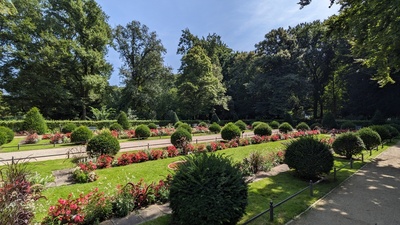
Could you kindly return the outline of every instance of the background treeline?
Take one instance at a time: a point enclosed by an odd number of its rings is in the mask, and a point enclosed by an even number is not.
[[[0,94],[0,119],[15,119],[36,105],[47,120],[91,119],[96,120],[115,119],[119,111],[125,111],[130,119],[165,120],[174,112],[180,119],[211,120],[212,116],[225,120],[250,119],[282,119],[289,113],[296,121],[311,118],[315,120],[321,119],[326,112],[332,112],[337,118],[358,119],[370,119],[378,109],[387,117],[399,117],[400,105],[396,104],[400,94],[399,77],[399,41],[400,29],[396,22],[400,12],[390,0],[364,2],[353,0],[338,2],[343,6],[339,15],[322,22],[300,23],[293,27],[272,29],[250,52],[238,52],[226,45],[218,34],[211,34],[201,37],[191,33],[189,29],[183,29],[176,53],[182,56],[178,74],[173,74],[172,69],[164,65],[163,57],[166,51],[156,33],[136,20],[113,28],[107,22],[108,17],[94,0],[15,0],[0,2]],[[114,68],[104,59],[110,46],[118,51],[123,64],[118,70],[123,82],[123,87],[110,86],[108,80]],[[308,5],[309,1],[300,1],[303,6]]]

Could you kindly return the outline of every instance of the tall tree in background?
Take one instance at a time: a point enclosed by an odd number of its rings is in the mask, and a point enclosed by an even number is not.
[[[122,91],[122,96],[120,110],[126,110],[132,107],[141,117],[150,118],[155,115],[149,115],[149,111],[155,112],[153,106],[156,105],[156,97],[163,92],[160,82],[162,78],[171,76],[171,69],[163,66],[163,54],[167,53],[156,33],[157,32],[150,32],[148,27],[137,21],[133,21],[124,26],[118,25],[113,32],[116,46],[116,50],[120,53],[120,57],[124,63],[120,70],[120,75],[123,77],[125,86]]]
[[[226,89],[222,83],[222,77],[221,73],[215,74],[211,60],[207,55],[205,50],[201,46],[195,45],[182,57],[181,73],[177,79],[178,94],[180,102],[180,113],[189,118],[196,118],[200,115],[208,115],[215,106],[220,106],[227,108],[228,97],[225,95]]]

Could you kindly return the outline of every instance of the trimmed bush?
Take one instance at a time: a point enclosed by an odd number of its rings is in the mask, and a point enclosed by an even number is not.
[[[10,128],[2,126],[0,126],[0,132],[4,132],[6,135],[6,140],[4,144],[6,143],[10,143],[14,138],[14,134],[13,130],[10,129]]]
[[[390,134],[390,138],[391,136],[390,140],[391,139],[396,137],[400,135],[399,131],[394,127],[390,125],[382,125],[385,126],[387,128]]]
[[[116,155],[119,151],[120,149],[120,145],[117,139],[107,132],[104,132],[94,137],[88,142],[87,147],[87,151],[90,156],[110,155],[112,156]]]
[[[7,137],[8,139],[7,134],[5,131],[1,130],[0,131],[0,146],[7,143]]]
[[[209,125],[205,122],[203,121],[198,124],[199,127],[203,127],[207,128],[208,126]]]
[[[386,120],[386,119],[383,114],[382,114],[380,110],[376,110],[372,119],[371,120],[372,124],[375,125],[381,125],[385,124]]]
[[[77,125],[73,123],[69,123],[65,124],[62,128],[61,132],[65,134],[66,133],[72,133],[77,127]]]
[[[296,127],[297,130],[304,131],[310,130],[310,128],[307,123],[303,122],[300,122]]]
[[[143,124],[136,127],[135,132],[135,136],[139,139],[148,139],[146,138],[150,137],[151,133],[150,128],[146,125]]]
[[[367,150],[370,150],[380,145],[381,143],[381,138],[378,133],[370,128],[361,128],[357,133],[357,134],[363,141]]]
[[[221,126],[215,122],[213,123],[212,123],[209,127],[210,132],[215,133],[220,133],[221,129]]]
[[[185,138],[186,141],[191,142],[192,138],[192,136],[186,129],[182,128],[178,128],[171,136],[170,141],[171,139],[171,144],[175,146],[177,148],[182,148],[182,138]]]
[[[280,124],[279,122],[275,121],[271,121],[269,124],[272,129],[278,129],[278,128]]]
[[[296,140],[290,142],[286,149],[284,162],[291,168],[295,169],[297,173],[300,177],[308,179],[312,179],[320,177],[325,174],[329,173],[333,167],[334,160],[332,154],[329,149],[329,146],[321,142],[317,139],[313,137],[309,136],[307,137],[302,137]]]
[[[220,123],[220,119],[216,113],[213,113],[211,119],[211,123],[215,123],[214,122],[219,124]]]
[[[260,136],[268,136],[272,134],[272,130],[270,126],[266,123],[260,122],[254,129],[254,134]]]
[[[245,123],[241,120],[239,120],[235,122],[235,124],[241,131],[245,131],[247,126],[246,123]]]
[[[180,121],[179,121],[174,124],[174,128],[176,129],[182,124],[184,123]]]
[[[338,126],[334,116],[333,113],[329,112],[327,112],[323,117],[322,124],[323,128],[328,129],[338,128]]]
[[[117,123],[121,125],[124,130],[128,130],[130,128],[130,124],[128,120],[127,114],[125,112],[121,111],[117,118]]]
[[[157,129],[157,125],[154,123],[149,123],[147,126],[151,129]]]
[[[335,153],[344,156],[348,159],[351,159],[353,155],[360,154],[365,147],[365,146],[362,139],[354,133],[350,132],[340,134],[335,140],[332,145],[332,147]]]
[[[122,131],[123,129],[123,127],[118,123],[114,123],[108,128],[111,130],[118,131]]]
[[[232,160],[221,155],[203,153],[199,155],[194,154],[186,158],[186,162],[181,164],[178,169],[171,182],[169,200],[170,198],[170,206],[172,210],[172,224],[185,225],[189,224],[193,225],[224,224],[236,224],[244,214],[247,205],[248,187],[238,166],[234,166]]]
[[[43,117],[38,108],[37,107],[33,107],[26,113],[23,125],[23,129],[31,133],[43,134],[47,132],[47,127],[46,122]]]
[[[294,123],[293,118],[291,114],[286,112],[284,115],[284,122],[286,122],[290,124],[290,125],[294,125]]]
[[[283,133],[287,133],[293,131],[293,127],[287,122],[282,123],[279,127],[278,126],[279,132]]]
[[[192,132],[192,128],[189,124],[185,123],[181,123],[177,128],[177,129],[182,128],[186,130],[191,134]]]
[[[231,140],[237,138],[241,136],[241,132],[240,128],[235,125],[234,123],[230,122],[223,127],[221,131],[221,135],[222,139],[227,140]]]
[[[341,124],[341,129],[346,130],[355,130],[356,128],[356,126],[353,122],[349,121],[345,121],[345,122]]]
[[[389,130],[388,129],[388,128],[383,125],[374,125],[370,127],[370,128],[378,133],[381,138],[382,141],[390,140],[391,139],[391,135]]]
[[[71,142],[76,143],[80,143],[84,144],[86,143],[92,138],[93,134],[93,133],[88,127],[84,126],[81,126],[77,128],[71,133]]]
[[[257,121],[255,122],[253,122],[252,125],[251,124],[253,131],[255,128],[255,127],[261,123],[263,122]]]

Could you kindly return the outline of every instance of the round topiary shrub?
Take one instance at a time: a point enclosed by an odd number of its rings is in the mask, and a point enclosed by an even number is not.
[[[1,126],[0,127],[0,132],[4,132],[6,135],[6,142],[3,144],[10,143],[14,138],[14,134],[13,130],[7,127]]]
[[[278,128],[280,124],[279,122],[275,121],[271,121],[269,124],[272,129],[278,129]]]
[[[293,131],[293,127],[287,122],[282,123],[280,126],[279,124],[278,130],[279,128],[279,132],[283,133],[287,133]]]
[[[66,133],[72,133],[77,127],[78,126],[74,123],[69,123],[65,124],[62,128],[61,132],[65,134]]]
[[[0,146],[7,143],[7,133],[5,131],[1,130],[0,131]]]
[[[177,129],[182,128],[186,130],[191,134],[192,132],[192,128],[189,124],[185,123],[181,123],[177,128]]]
[[[361,128],[357,133],[357,134],[363,141],[367,150],[370,150],[380,145],[381,143],[381,138],[378,133],[370,128]]]
[[[297,130],[304,131],[310,130],[310,128],[307,123],[303,122],[300,122],[296,127]]]
[[[34,107],[33,107],[26,113],[25,118],[23,124],[23,129],[29,132],[29,133],[33,133],[42,134],[46,133],[48,128],[47,127],[46,122],[43,117],[38,108]]]
[[[203,121],[198,124],[199,127],[203,127],[207,128],[208,126],[209,125],[205,122]]]
[[[149,123],[147,126],[151,129],[157,129],[157,125],[154,123]]]
[[[241,131],[245,131],[247,126],[246,123],[245,123],[241,120],[239,120],[235,122],[235,124]]]
[[[255,127],[261,123],[263,122],[257,121],[255,122],[253,122],[252,125],[251,124],[253,131],[255,128]]]
[[[395,138],[400,135],[399,131],[397,129],[390,125],[384,125],[388,130],[390,134],[390,139]]]
[[[334,116],[333,113],[329,112],[327,113],[323,116],[322,125],[325,129],[329,129],[338,128],[338,126]]]
[[[204,154],[194,154],[186,158],[186,162],[181,164],[173,177],[170,186],[170,193],[169,198],[172,211],[172,224],[183,225],[192,224],[190,225],[227,224],[236,224],[244,214],[247,205],[248,187],[238,166],[233,166],[234,164],[231,159],[215,154]]]
[[[121,125],[124,130],[128,130],[130,128],[130,124],[126,113],[122,111],[121,111],[117,118],[117,123]]]
[[[109,129],[111,130],[118,131],[122,131],[123,129],[123,127],[118,123],[114,123],[110,125]]]
[[[81,126],[77,128],[71,133],[71,142],[76,143],[80,143],[84,144],[86,143],[92,138],[93,134],[93,133],[88,127],[84,126]]]
[[[136,127],[135,132],[135,136],[139,139],[148,139],[146,138],[150,137],[151,133],[150,128],[146,125],[143,124]]]
[[[352,122],[350,121],[346,121],[341,124],[341,129],[346,130],[354,130],[356,129],[356,125]]]
[[[120,145],[117,139],[107,132],[105,132],[95,136],[88,142],[87,147],[87,151],[90,157],[96,157],[102,155],[109,155],[113,156],[117,154],[118,153],[120,149]]]
[[[178,148],[182,148],[183,146],[181,145],[186,143],[182,143],[183,139],[187,142],[191,142],[192,138],[192,136],[186,129],[182,128],[178,128],[171,136],[170,141],[171,139],[171,144]]]
[[[215,133],[219,133],[221,130],[221,126],[215,122],[213,123],[209,126],[209,128],[210,132]]]
[[[383,125],[372,125],[374,126],[370,126],[370,128],[378,133],[381,138],[382,141],[389,140],[391,139],[391,135],[389,130],[388,129],[388,128]]]
[[[332,147],[335,153],[344,156],[348,159],[352,158],[352,156],[361,153],[365,146],[362,139],[354,133],[350,132],[348,132],[340,135],[336,138],[332,145]]]
[[[254,134],[260,136],[268,136],[272,134],[272,130],[270,126],[266,123],[260,122],[254,129]]]
[[[303,178],[309,179],[313,179],[329,173],[333,167],[334,160],[332,154],[329,149],[329,146],[321,142],[317,139],[310,136],[306,137],[302,137],[298,139],[293,141],[288,145],[286,149],[284,162],[291,168],[295,169],[299,176]]]
[[[231,140],[237,138],[241,136],[241,132],[240,128],[235,125],[234,123],[230,122],[223,127],[221,131],[221,135],[222,139],[227,140]]]

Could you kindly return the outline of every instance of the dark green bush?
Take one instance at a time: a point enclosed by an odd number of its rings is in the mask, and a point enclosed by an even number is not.
[[[296,127],[297,130],[305,131],[310,130],[310,128],[307,123],[303,122],[300,122]]]
[[[279,127],[278,126],[279,132],[283,133],[287,133],[293,131],[293,127],[287,122],[282,123]]]
[[[151,129],[157,129],[157,125],[154,123],[149,123],[147,126]]]
[[[124,130],[126,130],[130,129],[130,124],[126,113],[122,111],[121,111],[117,118],[117,123],[121,125]]]
[[[165,120],[169,121],[169,123],[176,124],[179,120],[179,119],[177,115],[173,110],[169,110],[166,114],[165,116]]]
[[[171,144],[178,148],[182,148],[182,140],[183,138],[186,142],[190,142],[192,140],[192,136],[186,129],[182,128],[178,128],[171,136],[170,141],[171,139]]]
[[[182,128],[186,130],[191,134],[192,132],[192,128],[189,124],[185,123],[181,123],[177,128],[177,129]]]
[[[309,127],[314,130],[315,129],[317,129],[322,128],[322,124],[318,123],[314,123]]]
[[[361,153],[365,146],[362,139],[354,133],[350,132],[340,134],[335,140],[332,145],[332,147],[335,153],[344,156],[348,159],[352,158],[352,156]]]
[[[150,128],[146,125],[142,124],[142,125],[137,126],[135,130],[135,136],[139,139],[148,139],[146,138],[150,137],[151,133]]]
[[[192,224],[190,225],[231,224],[236,224],[244,214],[247,203],[248,187],[238,166],[233,166],[232,160],[221,155],[220,154],[194,154],[186,158],[186,162],[180,165],[171,182],[170,191],[170,206],[172,210],[172,224],[183,225]]]
[[[76,143],[86,143],[92,138],[93,134],[93,133],[88,127],[84,126],[81,126],[77,128],[71,133],[71,142]]]
[[[397,137],[400,135],[399,131],[397,129],[390,125],[386,124],[387,125],[383,125],[389,130],[390,135],[390,139]]]
[[[115,123],[111,124],[109,128],[110,130],[121,131],[123,130],[123,127],[118,123]]]
[[[272,134],[272,130],[270,126],[266,123],[260,122],[254,129],[254,134],[260,136],[268,136]]]
[[[245,131],[247,126],[246,123],[245,123],[241,120],[239,120],[235,122],[235,124],[241,131]]]
[[[341,129],[346,130],[355,130],[356,128],[356,126],[353,122],[349,121],[345,121],[345,122],[341,124]]]
[[[291,114],[286,112],[284,115],[284,122],[286,122],[290,124],[291,126],[295,124],[294,123],[293,118]]]
[[[389,124],[389,125],[397,129],[397,131],[399,131],[400,133],[400,125],[395,123],[393,123]]]
[[[381,143],[381,138],[379,134],[375,131],[370,128],[361,128],[357,133],[357,134],[363,141],[367,150],[370,150],[380,145]]]
[[[201,127],[206,127],[207,129],[208,125],[206,122],[203,121],[199,123],[198,126]]]
[[[375,125],[381,125],[385,124],[386,120],[386,119],[383,114],[382,114],[380,110],[376,110],[372,119],[371,120],[372,124]]]
[[[6,142],[4,143],[10,143],[14,138],[14,134],[13,130],[10,129],[10,128],[2,126],[0,126],[0,132],[4,132],[6,135]]]
[[[370,128],[378,133],[381,138],[382,141],[390,140],[391,139],[391,135],[389,130],[388,129],[388,128],[383,125],[372,125],[374,126],[370,126]]]
[[[212,123],[216,122],[214,123],[220,123],[220,119],[216,113],[213,113],[211,119],[211,123]]]
[[[306,137],[302,137],[299,139],[293,141],[287,146],[285,156],[284,162],[291,168],[295,169],[299,176],[303,178],[310,179],[318,178],[319,177],[330,172],[333,166],[334,161],[332,153],[330,151],[328,146],[317,139],[310,136]]]
[[[269,124],[272,129],[278,129],[278,128],[280,124],[278,121],[271,121]]]
[[[215,122],[213,123],[209,126],[209,128],[210,132],[215,133],[219,133],[221,130],[221,126]]]
[[[234,123],[230,122],[223,127],[221,131],[221,135],[222,139],[227,140],[231,140],[237,138],[241,136],[241,132],[240,128],[235,125]]]
[[[335,118],[333,114],[334,113],[328,112],[323,116],[322,124],[323,128],[328,129],[338,128],[338,126]]]
[[[69,123],[65,124],[62,128],[61,132],[65,134],[66,133],[72,133],[77,127],[77,125],[73,123]]]
[[[104,154],[113,156],[117,154],[118,153],[120,149],[120,145],[117,139],[107,132],[104,132],[94,137],[88,142],[87,147],[87,151],[90,156],[99,156]]]
[[[255,128],[255,127],[261,123],[263,122],[257,121],[255,122],[253,122],[252,125],[251,124],[253,131]]]
[[[0,146],[6,143],[7,143],[7,133],[5,131],[1,130],[0,131]]]
[[[43,117],[38,108],[34,107],[33,107],[26,113],[23,126],[23,129],[31,133],[43,134],[47,132],[47,127],[46,122]]]

